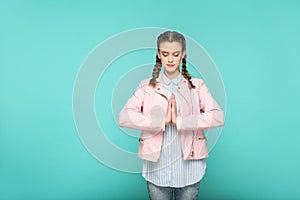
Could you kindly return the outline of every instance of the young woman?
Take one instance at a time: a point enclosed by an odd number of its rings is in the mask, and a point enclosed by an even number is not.
[[[119,114],[119,126],[142,130],[138,153],[139,157],[143,160],[143,176],[147,182],[147,186],[150,199],[156,199],[163,200],[172,199],[174,195],[176,199],[198,199],[198,193],[201,180],[205,172],[208,153],[204,131],[219,126],[223,126],[223,112],[218,105],[209,92],[203,80],[196,78],[192,78],[186,67],[186,41],[183,35],[175,31],[166,31],[158,36],[157,41],[157,48],[156,63],[153,70],[152,78],[141,81],[139,86],[135,92],[130,98]],[[182,60],[181,70],[179,68]],[[160,72],[163,66],[163,73]]]

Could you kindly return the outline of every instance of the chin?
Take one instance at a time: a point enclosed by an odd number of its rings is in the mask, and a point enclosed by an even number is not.
[[[175,67],[169,67],[167,66],[163,68],[165,69],[165,70],[169,72],[172,72],[179,71],[178,67],[173,66]]]
[[[178,70],[174,69],[171,69],[165,68],[165,72],[166,71],[170,73],[176,72]]]

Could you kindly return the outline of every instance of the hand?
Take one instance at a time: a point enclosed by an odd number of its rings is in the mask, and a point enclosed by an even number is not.
[[[170,102],[171,100],[171,122],[174,124],[176,124],[177,119],[177,115],[176,102],[174,94],[172,94],[171,97]]]
[[[171,123],[176,124],[177,116],[176,106],[176,102],[174,94],[172,93],[171,97],[168,103],[168,106],[166,116],[166,120],[165,124],[167,125]]]
[[[172,112],[171,114],[172,106],[170,100],[168,103],[167,113],[166,114],[166,118],[165,125],[167,125],[171,123],[172,119],[171,116],[172,118]]]

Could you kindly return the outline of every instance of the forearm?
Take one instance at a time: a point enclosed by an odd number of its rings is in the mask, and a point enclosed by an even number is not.
[[[120,127],[126,127],[139,130],[149,130],[158,131],[163,130],[164,132],[165,126],[165,118],[163,115],[159,115],[155,114],[146,115],[142,113],[129,110],[125,109],[120,112],[118,121]]]
[[[200,113],[199,115],[177,116],[177,120],[176,122],[178,131],[179,130],[186,130],[211,129],[215,127],[219,127],[224,125],[224,114],[222,110],[212,110],[214,111],[204,113]]]

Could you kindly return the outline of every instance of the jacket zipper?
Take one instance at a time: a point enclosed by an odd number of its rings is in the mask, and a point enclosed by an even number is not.
[[[194,141],[196,136],[194,131],[193,129],[193,134],[192,147],[191,145],[192,150],[191,157],[194,157]],[[192,116],[193,114],[193,101],[192,103],[193,100],[191,90],[190,88],[190,97],[192,109]]]

